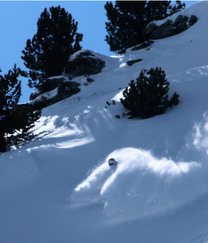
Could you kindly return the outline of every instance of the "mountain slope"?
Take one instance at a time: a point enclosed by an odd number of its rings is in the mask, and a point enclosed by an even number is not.
[[[45,109],[34,130],[39,138],[18,150],[0,155],[0,243],[36,242],[41,243],[124,242],[190,242],[195,243],[208,241],[207,218],[208,192],[207,179],[208,167],[207,163],[208,143],[207,138],[208,128],[208,85],[207,44],[208,2],[201,2],[184,11],[186,15],[194,14],[199,18],[198,22],[185,32],[171,37],[155,41],[149,50],[145,49],[138,51],[129,50],[125,55],[113,58],[101,56],[107,63],[102,73],[92,76],[95,81],[82,89],[80,93]],[[122,91],[130,81],[138,76],[141,69],[160,66],[167,72],[172,94],[175,91],[180,94],[180,104],[165,114],[144,120],[134,119],[116,119],[115,114],[122,114],[124,110],[119,101]],[[118,167],[110,168],[107,162],[112,157],[118,161]],[[125,62],[139,58],[144,60],[129,67]],[[106,101],[115,100],[115,104],[105,108]],[[83,84],[86,78],[79,77],[73,80]]]

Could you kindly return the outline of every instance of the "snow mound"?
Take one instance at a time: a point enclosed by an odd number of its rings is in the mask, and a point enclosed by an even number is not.
[[[85,205],[95,203],[103,203],[104,207],[104,212],[108,217],[114,221],[130,220],[135,218],[139,218],[169,211],[194,199],[208,191],[208,188],[205,182],[198,178],[206,178],[201,174],[208,170],[201,170],[202,165],[200,163],[191,161],[187,162],[181,161],[177,162],[167,158],[157,158],[148,151],[134,148],[124,148],[117,150],[108,155],[104,162],[94,169],[85,180],[80,183],[75,189],[71,198],[74,205]],[[117,167],[108,167],[108,160],[111,158],[115,158],[118,163]]]

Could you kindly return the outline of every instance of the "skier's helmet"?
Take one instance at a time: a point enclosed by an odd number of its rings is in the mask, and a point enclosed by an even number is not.
[[[108,161],[109,166],[112,166],[117,164],[117,162],[114,158],[110,158]]]

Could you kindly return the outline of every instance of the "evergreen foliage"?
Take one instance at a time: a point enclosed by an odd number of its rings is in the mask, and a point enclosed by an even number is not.
[[[171,1],[115,1],[115,5],[111,2],[107,2],[105,6],[107,16],[108,20],[106,23],[106,29],[108,33],[106,40],[110,47],[111,51],[123,52],[128,48],[142,42],[146,40],[147,37],[143,34],[145,28],[151,21],[165,18],[180,10],[185,8],[185,4],[180,2],[181,1],[176,1],[175,5],[171,5]]]
[[[45,8],[37,22],[37,32],[32,39],[27,40],[25,49],[21,52],[23,53],[22,58],[24,61],[25,66],[29,69],[29,87],[34,87],[38,88],[41,84],[45,78],[58,75],[62,73],[71,54],[81,49],[80,43],[82,40],[83,35],[77,32],[78,27],[78,23],[73,19],[71,14],[64,9],[59,6],[57,7],[52,7],[48,10]]]
[[[10,110],[14,109],[20,97],[21,93],[21,84],[18,78],[22,71],[15,66],[14,66],[13,70],[11,70],[6,74],[4,76],[0,75],[0,152],[6,151],[7,146],[6,143],[5,133],[8,129],[7,124],[7,117]]]
[[[13,69],[8,71],[8,73],[4,75],[0,75],[0,152],[4,152],[8,150],[10,146],[16,144],[19,139],[26,140],[28,135],[28,131],[36,119],[39,118],[40,113],[34,110],[30,107],[31,108],[27,108],[31,105],[17,105],[21,94],[21,83],[18,76],[26,76],[26,73],[21,70],[14,65]],[[17,139],[17,133],[19,138]]]
[[[134,82],[133,80],[130,82],[128,87],[124,90],[123,94],[124,98],[120,101],[126,109],[130,110],[129,114],[131,118],[133,117],[148,118],[160,114],[164,113],[168,108],[171,108],[179,103],[179,96],[176,92],[169,100],[168,94],[169,88],[169,82],[167,81],[165,72],[160,68],[152,68],[148,71],[142,70],[138,78]]]
[[[29,130],[34,126],[34,122],[39,119],[41,114],[40,110],[37,110],[33,105],[29,104],[19,104],[21,105],[17,105],[15,109],[11,110],[8,117],[7,118],[7,126],[11,129],[7,135],[6,138],[8,148],[9,147],[14,146],[18,146],[28,141],[33,140],[34,136]]]

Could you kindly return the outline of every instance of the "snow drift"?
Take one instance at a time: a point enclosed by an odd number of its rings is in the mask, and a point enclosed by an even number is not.
[[[104,162],[93,170],[87,178],[76,187],[71,201],[76,205],[83,205],[97,203],[104,203],[104,211],[113,221],[128,220],[139,217],[149,216],[159,213],[163,213],[184,204],[208,191],[205,181],[200,180],[201,176],[208,173],[208,169],[206,165],[206,172],[201,169],[201,164],[197,162],[176,162],[170,159],[164,158],[159,159],[152,155],[150,152],[134,148],[124,148],[113,152],[106,158]],[[108,165],[108,158],[115,158],[118,164],[115,168]]]

